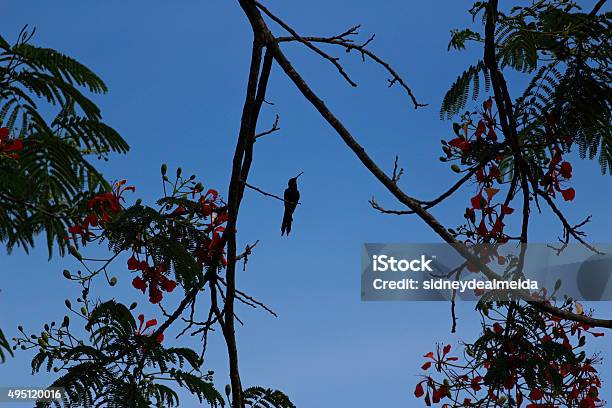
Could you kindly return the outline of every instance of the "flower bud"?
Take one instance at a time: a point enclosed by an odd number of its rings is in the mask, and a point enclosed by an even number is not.
[[[225,387],[225,392],[226,396],[230,397],[229,396],[231,392],[231,386],[228,384],[226,384]]]
[[[455,173],[459,173],[461,172],[461,168],[456,164],[452,164],[451,167],[451,168]]]
[[[161,165],[161,172],[162,176],[165,176],[167,172],[167,166],[165,163]]]
[[[66,307],[70,309],[71,308],[71,304],[70,300],[66,299],[65,302]]]
[[[110,286],[115,286],[117,283],[117,278],[115,277],[111,277],[110,282],[109,280]]]
[[[87,309],[85,307],[81,307],[80,312],[81,310],[81,314],[84,314],[82,315],[87,316]]]
[[[64,268],[63,275],[66,279],[71,279],[71,275],[69,270],[65,269]]]
[[[130,305],[129,310],[133,310],[137,307],[137,303],[135,302],[134,302]]]
[[[176,176],[177,178],[181,176],[182,172],[182,168],[178,167],[180,168],[177,168],[176,172]]]

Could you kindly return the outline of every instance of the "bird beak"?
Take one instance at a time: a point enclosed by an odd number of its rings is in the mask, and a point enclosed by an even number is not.
[[[296,177],[294,177],[297,181],[297,178],[301,176],[304,172],[300,172]]]

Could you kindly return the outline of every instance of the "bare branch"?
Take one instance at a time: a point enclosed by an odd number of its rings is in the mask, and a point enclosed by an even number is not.
[[[280,130],[280,127],[278,126],[279,122],[279,115],[275,115],[275,120],[271,128],[266,131],[259,133],[255,135],[255,139],[257,139],[261,137],[275,132]]]
[[[302,43],[325,59],[331,62],[335,66],[338,71],[345,79],[351,86],[356,87],[357,85],[348,75],[344,70],[341,64],[338,62],[339,58],[331,56],[312,44],[310,41],[305,40],[294,30],[290,26],[285,23],[279,18],[270,12],[266,7],[259,3],[255,2],[258,8],[279,25],[293,36],[293,38]]]
[[[254,190],[260,193],[265,196],[271,197],[281,201],[289,203],[294,204],[294,202],[290,202],[285,200],[281,197],[271,193],[269,193],[261,189],[246,182],[243,182],[245,186]],[[299,205],[302,203],[298,202],[297,204]]]

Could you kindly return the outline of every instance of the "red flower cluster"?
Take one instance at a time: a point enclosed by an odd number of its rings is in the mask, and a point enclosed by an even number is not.
[[[471,200],[471,207],[467,208],[464,216],[469,223],[467,229],[462,231],[468,238],[469,243],[473,237],[477,243],[504,243],[508,241],[508,237],[504,232],[505,225],[503,221],[505,216],[513,213],[514,209],[505,204],[493,203],[493,199],[500,190],[494,187],[495,183],[499,183],[502,176],[499,165],[503,158],[502,154],[496,154],[492,157],[490,151],[496,151],[497,147],[496,120],[492,110],[493,102],[490,98],[483,103],[483,110],[480,114],[480,119],[475,123],[469,114],[464,124],[454,124],[454,130],[457,137],[447,142],[443,142],[443,149],[447,156],[441,158],[444,162],[451,159],[460,160],[462,164],[471,163],[475,168],[473,177],[478,187],[478,193]],[[461,168],[453,164],[453,170],[461,173]],[[481,217],[478,221],[476,211],[480,212]]]
[[[555,191],[560,192],[565,201],[572,201],[575,197],[575,189],[570,187],[565,189],[561,189],[561,181],[565,181],[571,179],[572,175],[572,166],[568,161],[563,161],[562,154],[562,150],[557,146],[555,146],[552,159],[549,165],[549,169],[540,183],[548,194],[554,197],[555,195]]]
[[[17,159],[19,158],[19,153],[23,148],[23,144],[22,140],[18,139],[9,139],[9,129],[3,126],[0,130],[0,155],[5,155],[10,158]]]
[[[122,180],[114,184],[112,191],[99,194],[90,199],[88,203],[88,208],[97,212],[105,223],[106,222],[110,221],[110,216],[118,213],[122,210],[121,201],[125,201],[122,195],[127,191],[135,191],[135,186],[125,186],[127,180]]]
[[[565,320],[549,315],[544,315],[544,325],[533,333],[530,328],[518,323],[518,318],[507,322],[505,327],[497,321],[486,327],[481,338],[473,345],[466,346],[466,362],[459,362],[457,358],[448,356],[452,347],[438,345],[436,351],[425,354],[426,361],[420,368],[427,371],[433,368],[444,377],[442,381],[436,380],[431,373],[417,383],[414,393],[417,398],[425,397],[424,401],[427,407],[446,399],[450,402],[442,407],[479,407],[486,401],[497,401],[500,406],[511,406],[533,408],[568,406],[584,408],[592,408],[604,406],[598,395],[602,384],[594,365],[598,361],[586,357],[579,349],[584,347],[586,341],[585,332],[599,338],[603,333],[590,332],[590,327],[581,323]],[[582,306],[568,299],[561,308],[584,315]],[[551,302],[545,291],[538,295],[545,302]]]
[[[203,265],[212,266],[213,261],[217,256],[221,265],[226,266],[227,262],[224,256],[224,248],[225,244],[222,239],[222,234],[226,229],[222,226],[228,219],[226,208],[220,206],[218,202],[218,192],[213,189],[209,189],[206,194],[202,195],[199,200],[201,208],[201,214],[205,217],[210,217],[210,221],[207,225],[207,229],[210,233],[212,237],[202,240],[195,252],[195,255],[201,268]]]
[[[137,336],[148,336],[152,335],[147,333],[148,329],[157,325],[157,320],[155,319],[148,320],[145,324],[144,322],[145,318],[143,314],[141,314],[137,317],[140,323],[137,331],[133,332]],[[164,340],[164,336],[162,332],[156,338],[156,342],[160,343]]]
[[[466,208],[465,217],[474,227],[473,234],[479,243],[504,243],[508,241],[508,237],[504,233],[505,224],[503,220],[505,216],[513,213],[514,209],[504,204],[491,202],[500,189],[492,187],[486,187],[484,182],[481,186],[477,195],[471,198],[471,208]],[[476,210],[480,211],[481,216],[480,221],[476,227]]]
[[[119,213],[122,209],[121,202],[125,200],[122,196],[125,191],[135,191],[135,186],[125,186],[127,180],[122,180],[114,184],[112,191],[98,194],[91,198],[88,202],[88,208],[91,212],[83,219],[82,223],[69,227],[68,232],[72,234],[72,238],[76,240],[77,235],[81,237],[81,240],[84,246],[89,239],[96,236],[90,230],[91,227],[96,227],[111,220],[111,216]]]
[[[454,124],[454,130],[457,137],[449,141],[443,150],[446,154],[446,158],[449,159],[454,156],[465,157],[476,148],[480,147],[488,143],[497,141],[497,135],[495,131],[496,122],[492,110],[492,99],[490,98],[483,103],[483,112],[482,117],[475,126],[471,119],[462,125]],[[473,130],[472,136],[470,136],[470,130]]]
[[[445,383],[438,385],[435,382],[432,378],[428,376],[417,384],[414,393],[417,398],[425,396],[424,400],[426,405],[430,406],[439,402],[443,399],[450,396],[451,391],[449,385]],[[426,371],[429,370],[433,363],[437,371],[441,370],[443,366],[447,366],[452,362],[457,361],[458,357],[452,357],[448,356],[451,350],[451,345],[447,345],[442,348],[441,350],[438,344],[436,354],[429,352],[423,356],[428,359],[420,368]],[[423,387],[424,383],[426,387],[426,392]],[[443,407],[449,406],[448,404],[444,404]]]
[[[155,266],[150,266],[147,261],[139,261],[134,255],[128,259],[127,264],[130,271],[142,271],[142,277],[139,276],[133,279],[132,284],[135,288],[141,290],[144,294],[148,287],[149,291],[149,299],[152,304],[159,303],[163,298],[162,290],[163,291],[170,293],[176,288],[177,284],[174,280],[169,279],[165,274],[168,272],[168,268],[164,262],[160,262]]]

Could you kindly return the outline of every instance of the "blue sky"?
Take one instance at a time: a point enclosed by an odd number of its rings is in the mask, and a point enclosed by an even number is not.
[[[383,216],[370,209],[367,200],[373,196],[392,207],[396,205],[275,65],[267,97],[274,105],[265,107],[260,125],[265,130],[278,113],[282,130],[257,142],[250,181],[265,190],[281,194],[288,178],[304,170],[300,183],[303,204],[297,209],[291,237],[279,237],[283,204],[247,190],[239,224],[239,247],[261,240],[246,269],[238,278],[238,287],[265,302],[279,314],[279,319],[243,307],[238,313],[246,325],[238,329],[239,357],[244,384],[278,388],[288,393],[299,407],[341,406],[352,407],[389,406],[416,406],[413,393],[423,355],[439,343],[475,339],[478,322],[471,303],[460,304],[458,333],[451,335],[448,303],[361,303],[360,298],[360,244],[364,242],[436,242],[440,241],[418,218]],[[206,186],[225,192],[242,106],[251,42],[250,28],[236,2],[215,0],[170,2],[152,1],[57,2],[12,0],[3,4],[2,36],[12,41],[25,23],[38,28],[34,44],[56,48],[88,65],[105,80],[111,92],[95,99],[101,107],[105,120],[119,131],[131,145],[131,152],[102,164],[108,179],[125,178],[138,189],[134,196],[149,200],[160,196],[159,165],[165,161],[172,170],[180,164],[186,173],[196,173]],[[391,170],[396,153],[406,171],[400,185],[412,196],[430,198],[452,183],[452,171],[438,160],[441,139],[451,136],[450,122],[439,121],[438,111],[443,95],[459,73],[482,53],[478,48],[466,53],[446,52],[450,29],[470,25],[469,2],[427,2],[343,0],[290,3],[275,0],[265,4],[303,35],[338,34],[354,24],[362,24],[363,39],[377,33],[371,48],[394,65],[426,107],[416,112],[399,88],[387,89],[385,72],[371,63],[363,64],[358,56],[337,51],[359,88],[348,86],[331,65],[299,45],[284,45],[295,66],[384,169]],[[63,268],[74,266],[70,260],[48,259],[42,246],[27,256],[20,252],[1,256],[0,325],[11,338],[19,324],[36,333],[44,322],[64,316],[63,298],[78,296],[77,289],[61,278]],[[601,176],[597,163],[574,161],[577,197],[571,206],[561,205],[575,222],[592,213],[595,221],[586,227],[592,242],[610,242],[610,176]],[[0,367],[0,385],[46,385],[52,378],[44,374],[30,376],[30,354],[23,352]],[[122,261],[112,270],[120,283],[111,291],[101,283],[94,289],[102,297],[113,296],[129,304],[136,297],[145,315],[161,317],[130,285],[131,279]],[[470,186],[433,212],[442,222],[456,226],[473,191]],[[220,335],[215,335],[207,353],[206,368],[214,371],[220,389],[227,382],[225,352]],[[545,212],[532,223],[531,241],[553,242],[562,230],[555,218]],[[607,336],[593,342],[593,350],[607,354],[612,350]],[[612,314],[610,303],[593,304],[601,316]],[[193,398],[184,397],[181,407],[199,406]],[[612,375],[612,369],[601,367],[604,381]],[[604,396],[612,400],[612,391],[604,384]],[[198,348],[198,338],[188,338],[187,343]]]

